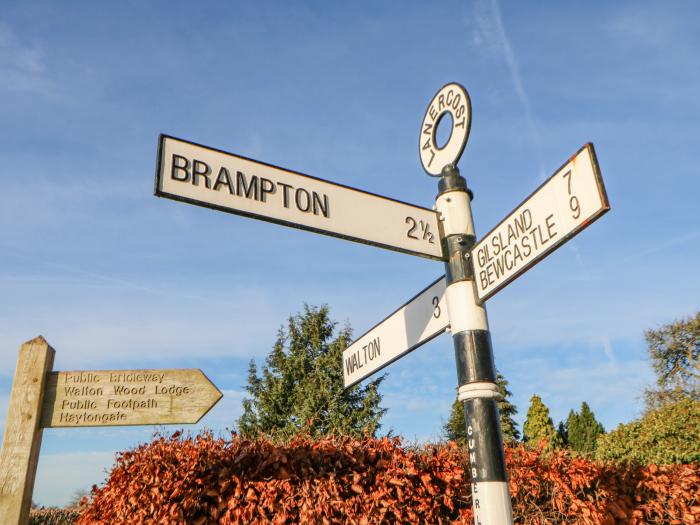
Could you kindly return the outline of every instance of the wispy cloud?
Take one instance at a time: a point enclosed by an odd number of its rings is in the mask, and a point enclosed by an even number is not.
[[[207,303],[213,306],[230,306],[231,301],[217,298],[213,296],[184,292],[180,289],[174,289],[170,287],[160,287],[140,281],[113,276],[87,270],[75,264],[64,264],[51,261],[41,261],[41,267],[47,273],[34,275],[0,275],[0,282],[44,285],[48,284],[94,286],[110,286],[121,290],[130,289],[134,291],[173,299],[188,300]],[[13,253],[9,256],[25,262],[33,262],[35,258],[21,254]]]
[[[46,90],[45,79],[43,75],[46,71],[45,52],[39,45],[25,43],[12,28],[5,24],[0,23],[0,80],[0,89],[37,92]]]
[[[541,136],[532,111],[530,100],[526,91],[516,56],[514,52],[504,25],[498,0],[480,0],[474,3],[474,15],[477,30],[474,35],[474,43],[478,45],[487,44],[489,48],[499,53],[505,61],[512,81],[514,90],[523,110],[532,142],[537,155],[540,179],[544,180],[547,174],[544,169],[544,165],[542,161],[542,143]]]
[[[694,229],[679,234],[663,240],[657,240],[648,247],[631,254],[610,262],[605,265],[605,270],[613,266],[623,265],[632,261],[645,259],[651,255],[670,251],[673,248],[680,246],[688,245],[688,243],[696,241],[700,236],[700,229]]]
[[[605,355],[608,359],[611,366],[615,366],[615,357],[612,344],[608,336],[603,336],[601,339],[602,348]]]
[[[0,23],[0,65],[4,68],[20,71],[26,73],[42,73],[45,69],[45,65],[43,59],[43,51],[37,46],[26,46],[21,44],[16,34],[6,25]]]

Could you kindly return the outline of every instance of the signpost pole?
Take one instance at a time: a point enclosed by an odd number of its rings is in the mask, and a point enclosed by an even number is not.
[[[448,164],[443,168],[435,207],[441,213],[444,234],[443,247],[448,259],[445,264],[447,284],[446,297],[455,351],[458,381],[458,399],[463,402],[465,416],[472,481],[472,493],[475,525],[512,525],[513,521],[498,410],[499,395],[486,310],[477,300],[470,252],[476,241],[470,204],[471,192],[467,189],[466,182],[454,164]]]
[[[42,436],[40,423],[45,384],[47,375],[52,369],[55,352],[41,336],[21,345],[11,392],[0,461],[0,522],[4,525],[24,525],[28,523],[32,495]]]

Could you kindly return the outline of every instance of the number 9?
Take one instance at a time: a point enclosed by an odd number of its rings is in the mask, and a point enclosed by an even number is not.
[[[581,210],[578,198],[575,196],[571,196],[569,202],[569,206],[572,212],[572,216],[575,220],[579,218],[581,214]]]

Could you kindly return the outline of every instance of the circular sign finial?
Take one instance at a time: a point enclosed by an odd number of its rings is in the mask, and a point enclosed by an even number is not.
[[[457,83],[449,83],[442,87],[433,98],[429,105],[422,122],[419,139],[419,150],[422,166],[430,176],[440,176],[444,166],[451,164],[456,165],[463,152],[469,135],[471,120],[471,105],[469,96],[465,88]],[[440,124],[445,125],[443,117],[449,113],[452,120],[452,128],[447,142],[441,147],[437,147],[436,136],[437,128]]]

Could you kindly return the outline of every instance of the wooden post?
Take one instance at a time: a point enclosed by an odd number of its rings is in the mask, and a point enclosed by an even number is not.
[[[51,348],[43,337],[40,336],[23,344],[20,349],[10,398],[0,461],[0,524],[5,525],[24,525],[28,524],[31,501],[42,436],[40,422],[46,377],[52,369],[55,351]]]

